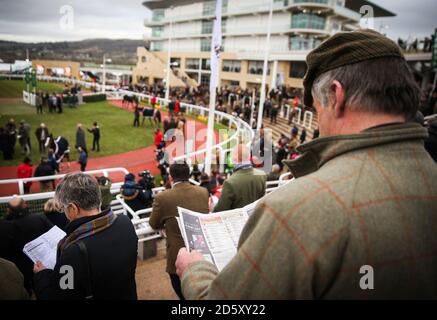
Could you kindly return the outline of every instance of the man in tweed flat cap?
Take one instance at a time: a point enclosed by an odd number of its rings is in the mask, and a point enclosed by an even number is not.
[[[182,248],[175,266],[181,278],[184,295],[190,299],[437,299],[437,167],[423,147],[428,132],[413,120],[419,105],[419,90],[398,46],[380,34],[369,30],[336,34],[310,53],[307,59],[308,69],[304,82],[305,90],[305,104],[316,108],[318,114],[321,138],[298,147],[301,157],[294,161],[286,162],[296,180],[260,200],[255,212],[246,225],[240,238],[238,253],[221,273],[196,253],[188,253]]]

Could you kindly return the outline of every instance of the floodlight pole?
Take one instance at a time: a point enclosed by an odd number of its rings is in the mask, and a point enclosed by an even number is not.
[[[268,65],[270,49],[270,44],[271,32],[272,22],[273,10],[274,0],[271,0],[270,5],[270,9],[268,23],[268,29],[266,43],[265,55],[264,59],[263,74],[261,89],[260,96],[260,100],[259,104],[258,113],[257,130],[259,131],[262,127],[263,121],[263,117],[264,105],[266,98],[266,85],[268,69]]]

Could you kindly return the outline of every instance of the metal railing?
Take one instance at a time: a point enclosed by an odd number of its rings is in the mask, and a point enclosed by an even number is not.
[[[137,211],[134,211],[124,200],[120,190],[122,183],[114,183],[111,188],[111,194],[115,196],[115,200],[112,201],[110,205],[113,212],[117,215],[121,214],[125,215],[129,214],[133,217],[131,221],[135,228],[140,243],[161,238],[162,236],[160,232],[150,227],[149,218],[140,218],[144,215],[151,214],[153,209],[149,208]],[[54,197],[54,192],[20,195],[21,198],[27,202],[39,202],[34,207],[32,212],[42,212],[43,210],[44,202]],[[270,181],[266,183],[266,195],[293,181],[285,179],[290,176],[290,172],[282,175],[278,181]],[[120,170],[124,173],[129,172],[123,168],[113,168],[111,169],[98,170],[86,172],[89,174],[96,174],[100,172],[104,173],[119,172]],[[0,206],[4,206],[16,196],[0,197]],[[154,196],[166,189],[162,187],[152,189]],[[58,176],[44,177],[48,180],[52,180],[56,177],[61,178],[66,175],[56,175]],[[190,184],[199,185],[199,183],[190,179]],[[39,178],[29,178],[33,181],[41,181]],[[6,184],[3,179],[0,184]],[[27,180],[25,179],[12,179],[15,180]]]
[[[38,182],[58,180],[63,178],[68,174],[60,174],[56,175],[40,177],[24,178],[14,179],[0,180],[0,185],[4,185],[13,184],[18,185],[19,195],[24,195],[24,190],[24,184],[28,182]],[[110,173],[122,173],[125,175],[130,172],[124,168],[112,168],[108,169],[93,170],[84,173],[91,175],[96,175],[103,174],[103,176],[108,177]],[[111,185],[114,190],[119,190],[120,186],[124,183],[120,182],[121,183],[115,183]],[[11,198],[9,197],[0,197],[0,203],[4,202],[6,198]],[[25,195],[27,197],[31,200],[33,195]]]
[[[303,109],[299,107],[294,109],[298,112],[297,113],[294,117],[292,121],[292,123],[302,126],[308,129],[311,129],[312,127],[313,122],[314,118],[314,113],[310,111],[305,111],[302,119],[302,115]],[[280,116],[285,119],[289,119],[290,113],[291,113],[293,108],[289,105],[288,104],[284,104],[281,109]]]

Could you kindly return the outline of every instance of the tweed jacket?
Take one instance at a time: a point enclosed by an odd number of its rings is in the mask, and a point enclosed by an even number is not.
[[[150,217],[149,223],[152,228],[158,230],[165,229],[167,237],[166,241],[167,251],[167,266],[166,271],[170,274],[176,274],[175,263],[179,250],[185,246],[176,218],[179,216],[177,206],[201,213],[209,213],[209,195],[206,188],[191,185],[189,182],[176,184],[172,189],[158,194],[154,200],[152,213]]]
[[[226,211],[232,209],[241,208],[265,196],[267,175],[262,171],[257,169],[250,168],[235,171],[230,178],[224,182],[218,204],[214,207],[214,212]]]
[[[261,200],[240,236],[238,253],[220,274],[212,264],[203,261],[194,263],[187,268],[182,276],[183,294],[188,299],[396,299],[437,298],[437,166],[424,149],[424,140],[427,136],[426,130],[417,124],[407,123],[374,128],[355,135],[320,138],[299,147],[302,157],[287,164],[296,179]]]

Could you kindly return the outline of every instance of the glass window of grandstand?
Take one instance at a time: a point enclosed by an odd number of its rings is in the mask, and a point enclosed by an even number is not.
[[[198,59],[187,59],[186,62],[186,69],[195,70],[199,70],[200,68],[200,60]]]
[[[263,74],[263,70],[264,62],[262,61],[249,61],[248,66],[248,74],[262,75]],[[268,74],[270,74],[270,63],[268,69]]]
[[[157,27],[152,27],[152,36],[155,37],[161,37],[163,33],[164,28],[161,26]]]
[[[203,16],[210,16],[214,15],[215,11],[215,1],[208,1],[203,3]]]
[[[291,2],[294,0],[274,0],[274,7],[277,8],[281,8],[289,5],[289,2]]]
[[[203,20],[202,23],[202,34],[212,34],[213,30],[213,21],[211,20]]]
[[[157,10],[153,10],[152,15],[152,21],[157,22],[162,21],[164,19],[165,15],[165,11],[162,9],[155,9]]]
[[[293,51],[302,51],[311,50],[317,47],[321,42],[321,40],[316,39],[312,38],[308,38],[297,36],[293,36],[291,37],[290,38],[290,50]]]
[[[222,3],[222,11],[223,13],[227,13],[228,5],[228,0],[223,0]]]
[[[292,15],[292,28],[301,29],[313,29],[324,30],[326,21],[325,17],[319,16],[315,14],[311,14],[301,13],[302,14],[298,14]]]
[[[202,59],[202,70],[206,70],[207,71],[211,69],[210,63],[210,59]]]
[[[303,61],[293,61],[295,62],[290,62],[290,75],[289,73],[290,78],[303,78],[307,70],[307,66],[305,62]]]
[[[201,39],[201,51],[204,52],[210,52],[211,50],[211,39],[207,38],[208,39]]]
[[[227,21],[227,19],[223,19],[222,22],[222,32],[223,34],[226,33]]]
[[[181,64],[181,59],[179,58],[171,58],[171,67],[174,68],[180,68]]]
[[[163,42],[152,42],[151,45],[151,51],[163,51]]]
[[[210,82],[210,75],[208,74],[202,74],[201,77],[201,85],[204,86],[209,86]]]
[[[241,72],[241,61],[235,60],[223,60],[223,64],[222,71],[226,72],[239,73]]]

